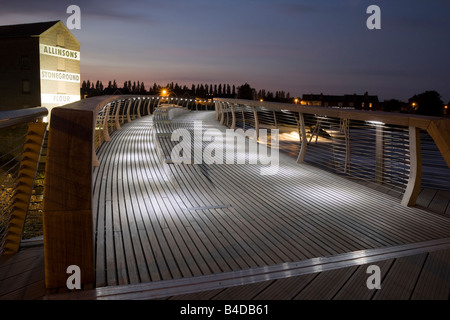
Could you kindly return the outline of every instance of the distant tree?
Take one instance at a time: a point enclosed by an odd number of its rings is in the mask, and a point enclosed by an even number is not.
[[[141,94],[145,94],[147,93],[145,87],[144,82],[141,82],[139,92]]]
[[[158,93],[158,89],[159,89],[157,84],[155,83],[154,82],[151,92],[152,90],[152,94],[156,94]]]
[[[426,91],[420,94],[415,95],[409,99],[409,104],[413,112],[421,115],[438,116],[442,115],[443,108],[444,104],[439,93],[435,91]]]
[[[403,103],[400,101],[396,99],[390,99],[392,100],[384,101],[383,104],[383,111],[390,112],[400,112]]]
[[[234,84],[232,87],[232,96],[235,97],[236,97],[236,89]]]
[[[255,89],[251,88],[251,86],[247,83],[244,84],[239,87],[238,88],[238,98],[241,99],[253,100],[256,95],[255,93]]]
[[[117,83],[115,79],[113,82],[112,88],[113,86],[113,89],[117,89]]]

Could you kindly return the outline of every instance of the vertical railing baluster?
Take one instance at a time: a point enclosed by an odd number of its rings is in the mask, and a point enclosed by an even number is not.
[[[409,129],[409,146],[410,166],[410,170],[408,183],[401,202],[405,206],[415,206],[417,198],[420,191],[422,172],[422,162],[421,153],[420,136],[420,132],[419,128],[410,126]]]
[[[297,163],[303,163],[305,158],[307,146],[308,142],[307,141],[305,125],[304,114],[301,112],[299,112],[299,121],[301,133],[301,145],[299,153],[297,159]]]
[[[379,184],[382,184],[384,180],[384,162],[385,158],[384,145],[384,133],[383,124],[375,124],[375,148],[376,152],[375,157],[375,182]]]

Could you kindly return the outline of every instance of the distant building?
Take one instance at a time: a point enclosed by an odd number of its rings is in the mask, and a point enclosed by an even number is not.
[[[6,110],[28,108],[39,106],[45,106],[50,110],[54,107],[80,100],[80,45],[78,41],[61,21],[44,22],[15,25],[0,26],[0,87],[0,110]]]
[[[351,109],[362,110],[378,110],[380,106],[379,100],[377,96],[371,95],[369,96],[367,92],[363,95],[345,95],[341,96],[337,95],[310,94],[304,94],[302,97],[301,104],[304,105],[330,107]]]

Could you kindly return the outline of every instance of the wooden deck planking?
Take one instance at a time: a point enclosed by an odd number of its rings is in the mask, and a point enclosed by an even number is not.
[[[14,255],[0,257],[0,300],[33,300],[42,298],[45,294],[44,267],[43,246],[38,246],[36,247],[29,247],[22,248]]]
[[[259,292],[258,295],[254,296],[253,300],[291,300],[319,275],[319,273],[314,273],[303,276],[286,278],[274,281],[271,286],[266,288],[266,290]]]
[[[201,242],[208,245],[208,250],[214,257],[218,266],[220,267],[222,272],[240,268],[251,267],[241,259],[242,248],[234,243],[230,243],[227,236],[231,229],[224,227],[214,217],[226,210],[220,208],[214,209],[199,209],[191,210],[188,208],[207,208],[211,205],[199,200],[205,196],[205,189],[198,189],[198,185],[189,185],[197,179],[183,171],[177,178],[172,177],[172,181],[178,186],[176,187],[185,191],[181,193],[185,205],[188,209],[186,217],[192,227],[197,234],[201,235]],[[181,170],[185,169],[183,165],[175,167]],[[198,194],[198,197],[193,197],[191,193]],[[223,249],[224,244],[227,244],[228,249]],[[187,188],[182,188],[181,182]],[[207,234],[215,236],[207,236]]]
[[[347,209],[348,206],[348,210],[356,211],[358,209],[360,209],[363,213],[366,208],[358,208],[358,204],[356,202],[354,206],[350,207],[344,202],[342,201],[338,201],[340,202],[336,209],[340,211]],[[330,216],[332,216],[334,210],[329,208],[325,207],[323,213],[327,215],[326,220],[327,218],[327,221],[323,221],[322,225],[326,225],[332,223],[332,221],[330,221]],[[318,201],[312,202],[316,205],[309,205],[305,203],[306,207],[309,210],[314,210],[313,212],[318,210],[314,207],[319,207],[319,209],[322,205],[320,200],[325,200],[320,198],[316,200]],[[244,178],[240,181],[236,181],[236,185],[239,185],[241,183],[245,183],[245,182]],[[271,196],[266,194],[261,198],[257,200],[260,201],[265,201],[264,197],[269,196]],[[272,195],[271,200],[277,201],[277,197]],[[280,195],[280,196],[285,198],[285,201],[290,201],[284,195]],[[373,219],[372,218],[371,224],[372,222],[377,223],[377,221]],[[277,187],[283,188],[283,186],[284,185],[277,185]],[[242,175],[237,175],[236,178],[237,180]],[[274,204],[273,206],[274,210],[278,210]],[[300,195],[296,198],[298,199],[302,197],[302,195]],[[346,190],[342,190],[342,193],[345,194]],[[225,179],[226,177],[227,176],[223,176],[220,178]],[[220,183],[221,179],[218,179],[218,183]],[[303,194],[303,197],[308,196],[308,195]],[[338,223],[342,226],[342,221]],[[261,190],[262,194],[265,190]],[[288,203],[292,204],[292,200]],[[292,196],[292,193],[289,195]],[[309,199],[312,195],[308,198],[309,201]],[[411,240],[415,240],[413,239],[408,239]],[[310,188],[314,188],[313,186]],[[272,204],[268,204],[266,205],[270,205]],[[284,188],[287,189],[285,186]],[[354,220],[353,222],[350,223],[354,223]],[[288,190],[285,191],[288,192]],[[320,190],[317,191],[320,192]],[[340,207],[343,206],[343,208]],[[370,219],[370,217],[367,218]],[[228,165],[227,168],[229,167]],[[355,208],[356,205],[356,209]]]
[[[296,300],[332,300],[337,293],[344,285],[354,274],[358,268],[357,266],[349,267],[348,268],[338,269],[320,273],[317,277],[315,277],[313,282],[312,282],[297,294],[293,299]]]
[[[171,277],[192,276],[299,260],[368,248],[412,242],[448,235],[450,230],[448,225],[440,225],[433,219],[417,217],[419,211],[409,208],[400,207],[397,200],[387,199],[384,193],[371,192],[372,199],[366,197],[367,189],[355,190],[355,184],[339,177],[330,176],[306,165],[300,168],[293,159],[282,159],[280,173],[274,177],[263,177],[259,175],[260,166],[244,165],[185,165],[161,164],[160,159],[154,149],[155,142],[149,118],[136,120],[131,128],[125,125],[123,131],[110,144],[115,155],[107,153],[103,156],[113,162],[117,170],[111,181],[117,181],[118,195],[114,196],[122,218],[121,223],[113,226],[115,230],[120,230],[122,238],[116,237],[116,264],[123,258],[131,267],[132,279],[125,279],[122,283],[134,283],[144,279],[168,279],[169,275],[159,277],[160,269],[169,271]],[[195,116],[176,125],[188,127]],[[341,190],[339,194],[330,193],[336,186]],[[131,143],[126,140],[134,137],[140,142]],[[114,158],[119,153],[128,155]],[[129,252],[126,260],[123,251]],[[391,214],[383,216],[383,210]],[[402,219],[409,221],[406,226]],[[132,266],[133,260],[138,266]],[[167,123],[163,129],[168,130]],[[114,149],[113,144],[120,145]],[[151,267],[153,276],[149,275]]]
[[[269,288],[274,281],[266,281],[264,282],[260,282],[245,286],[240,286],[228,288],[220,292],[211,298],[215,300],[229,300],[227,301],[236,300],[251,300],[260,293]]]
[[[412,292],[419,276],[427,254],[422,254],[411,256],[401,259],[395,261],[381,285],[382,290],[378,290],[372,299],[379,300],[409,300]]]
[[[411,299],[416,300],[430,299],[435,300],[446,300],[450,299],[450,250],[443,250],[441,251],[433,252],[429,253],[426,260],[412,295],[411,294]]]
[[[438,190],[436,194],[431,202],[427,208],[434,212],[441,212],[445,213],[450,206],[450,191],[448,191]]]
[[[357,271],[353,275],[342,287],[336,294],[333,298],[335,300],[371,300],[376,292],[377,290],[374,289],[368,290],[367,285],[367,280],[370,275],[367,272],[367,265],[363,265],[358,267]],[[385,277],[387,273],[395,259],[389,259],[382,261],[375,263],[380,269],[381,273],[381,282],[383,283]]]
[[[448,300],[450,293],[450,249],[431,252],[384,260],[369,264],[365,264],[303,275],[222,289],[211,290],[167,297],[172,300],[220,300],[225,297],[231,301],[235,298],[245,300],[383,300],[407,300],[411,299],[428,300]],[[381,271],[381,289],[369,289],[366,283],[369,276],[367,269],[369,265],[378,265]]]
[[[253,259],[257,259],[256,263],[265,263],[264,258],[260,258],[258,254],[253,248],[253,250],[249,249],[252,247],[254,248],[259,246],[251,239],[244,238],[244,242],[247,250],[251,250],[252,254]],[[239,226],[237,223],[235,229],[239,228],[237,232],[236,230],[233,237],[235,239],[240,232],[239,231],[242,230],[242,234],[248,234],[248,232],[255,233],[255,228],[244,221],[241,220],[242,223]],[[232,215],[231,215],[235,208],[227,208],[222,210],[215,210],[216,212],[220,211],[224,213],[228,219],[232,221]],[[261,247],[267,242],[262,242],[259,244],[261,252],[266,252],[263,250],[269,250],[268,246]],[[200,205],[200,207],[204,206],[209,207],[207,206],[218,204],[213,202],[209,204],[205,203]],[[225,223],[224,219],[220,218],[221,223]],[[207,192],[205,187],[202,192],[204,193]],[[195,179],[192,174],[190,178]],[[213,214],[212,210],[208,213]],[[195,197],[195,194],[191,195]],[[195,210],[198,211],[203,211],[201,210]]]
[[[399,206],[398,200],[367,188],[357,188],[355,183],[305,165],[300,167],[293,159],[282,159],[280,174],[269,179],[259,175],[260,166],[220,165],[207,166],[191,165],[163,165],[155,150],[150,117],[144,117],[124,126],[113,139],[99,150],[100,168],[95,168],[94,198],[100,200],[95,205],[96,236],[97,286],[113,285],[163,280],[245,269],[369,248],[408,243],[450,236],[448,220],[421,210]],[[448,271],[449,253],[444,251],[426,255],[417,263],[390,260],[387,293],[365,293],[360,281],[367,278],[363,265],[349,273],[344,281],[336,286],[333,295],[320,294],[322,273],[315,274],[305,281],[306,276],[277,280],[265,285],[255,285],[250,288],[230,288],[197,293],[197,297],[209,298],[232,296],[231,292],[247,292],[247,298],[288,299],[295,297],[328,299],[393,298],[429,299],[430,295],[438,300],[449,296]],[[430,209],[450,211],[447,194],[443,192],[428,193],[423,201]],[[42,290],[43,280],[33,281],[27,294],[21,289],[12,294],[29,297]],[[296,292],[279,293],[289,283],[300,284]],[[403,273],[415,274],[415,281],[400,277]],[[325,195],[327,190],[340,190],[339,194]],[[405,283],[409,293],[402,292]],[[134,143],[129,143],[126,138],[133,138]],[[188,120],[179,127],[190,125]],[[307,181],[302,186],[298,181]],[[371,193],[370,199],[365,195]]]

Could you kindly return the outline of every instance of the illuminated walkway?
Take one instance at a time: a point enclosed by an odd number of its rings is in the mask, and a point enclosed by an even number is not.
[[[191,277],[270,266],[368,249],[383,248],[450,237],[450,222],[448,218],[413,208],[401,206],[399,200],[369,188],[330,174],[305,164],[300,165],[292,158],[280,152],[280,171],[275,175],[260,176],[261,165],[179,165],[163,163],[161,152],[157,152],[151,117],[142,117],[118,130],[111,142],[103,145],[99,153],[100,165],[94,172],[95,179],[94,198],[98,200],[96,215],[96,283],[98,287]],[[205,128],[214,127],[226,130],[214,121],[212,112],[192,112],[176,119],[176,127],[192,128],[192,121],[201,119]]]
[[[193,120],[202,120],[204,129],[218,128],[223,132],[226,128],[218,125],[210,112],[190,112],[178,117],[171,123],[162,121],[159,128],[160,135],[155,135],[153,117],[147,116],[133,121],[114,133],[114,139],[102,146],[99,153],[100,166],[94,169],[96,264],[96,289],[44,297],[52,299],[240,299],[448,299],[450,287],[450,220],[448,216],[399,205],[401,200],[306,164],[297,164],[294,157],[280,152],[280,166],[277,175],[260,175],[262,166],[257,164],[189,165],[170,164],[170,132],[171,128],[193,128]],[[24,246],[18,254],[0,261],[4,278],[0,279],[0,299],[36,299],[45,296],[42,246],[38,244],[31,247]],[[379,265],[382,276],[382,290],[369,290],[366,285],[367,265]]]

